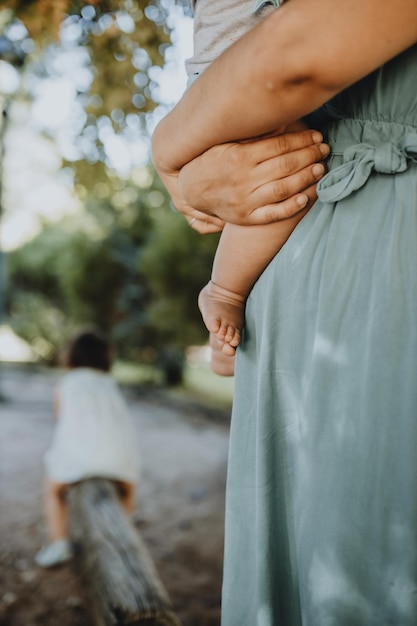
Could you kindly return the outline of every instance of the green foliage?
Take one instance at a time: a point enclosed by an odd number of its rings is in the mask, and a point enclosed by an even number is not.
[[[136,28],[142,32],[137,37],[138,44],[145,48],[149,47],[153,64],[161,64],[162,60],[158,48],[165,35],[164,30],[161,26],[163,22],[162,16],[163,12],[159,2],[150,0],[26,0],[3,0],[1,9],[6,12],[9,19],[19,19],[27,29],[29,36],[41,46],[46,45],[52,41],[58,41],[62,24],[67,16],[81,16],[86,6],[92,9],[84,14],[86,20],[93,16],[97,20],[104,16],[111,16],[110,24],[115,27],[115,16],[121,12],[126,12],[133,18]],[[153,19],[149,19],[146,14],[152,13]]]
[[[113,336],[119,356],[134,361],[159,365],[170,383],[181,382],[184,348],[193,343],[202,343],[208,338],[197,307],[198,293],[209,277],[217,236],[199,236],[188,225],[184,218],[170,208],[167,195],[155,174],[148,168],[141,179],[147,184],[139,188],[127,182],[110,198],[99,201],[93,196],[87,197],[84,211],[75,217],[67,218],[58,224],[45,224],[40,234],[32,241],[9,254],[10,319],[14,329],[47,358],[55,358],[60,346],[78,325],[94,323]],[[122,198],[131,199],[123,205],[119,204]]]
[[[10,17],[17,17],[22,21],[31,37],[35,39],[57,39],[60,26],[70,6],[70,0],[3,0],[3,10],[8,10]]]
[[[164,341],[172,343],[173,337],[179,345],[184,346],[194,343],[202,343],[206,338],[206,334],[197,305],[197,295],[209,278],[217,237],[213,236],[202,237],[192,230],[182,216],[173,210],[165,209],[160,217],[142,254],[141,268],[148,278],[152,295],[149,311],[153,325],[159,332]]]
[[[39,358],[49,362],[55,362],[58,357],[59,348],[74,332],[75,328],[64,315],[61,308],[57,306],[49,299],[40,292],[32,290],[14,290],[13,295],[13,308],[12,325],[15,332],[29,343]]]
[[[106,154],[105,139],[111,134],[120,136],[127,146],[146,135],[146,116],[157,104],[153,68],[163,64],[165,51],[170,42],[170,30],[165,23],[171,2],[164,0],[29,0],[5,0],[0,11],[0,33],[3,43],[9,41],[7,61],[23,72],[27,80],[21,83],[36,92],[41,80],[60,76],[59,54],[82,50],[84,83],[78,87],[78,97],[85,115],[80,114],[74,144],[79,151],[78,160],[64,163],[74,171],[75,191],[84,204],[79,215],[66,218],[59,223],[44,224],[42,231],[34,240],[9,255],[9,306],[12,325],[45,359],[54,359],[61,344],[81,324],[94,323],[111,334],[121,357],[145,363],[158,363],[171,383],[179,382],[182,372],[184,348],[191,343],[201,343],[207,336],[197,306],[198,293],[209,277],[217,236],[198,236],[180,215],[170,209],[167,194],[151,168],[133,171],[130,179],[119,178]],[[19,19],[28,29],[22,40],[15,41],[11,27]],[[187,0],[176,0],[181,5]]]
[[[84,2],[67,0],[33,0],[29,2],[18,0],[6,0],[0,12],[0,57],[18,67],[24,67],[25,84],[36,91],[38,81],[60,75],[59,55],[63,53],[84,51],[85,55],[74,55],[74,59],[83,59],[84,79],[78,86],[78,99],[85,112],[84,126],[80,128],[77,146],[81,153],[70,165],[82,180],[85,162],[96,179],[102,178],[102,166],[106,157],[99,125],[106,121],[114,132],[128,138],[132,135],[132,127],[135,135],[146,134],[146,115],[157,106],[156,85],[152,78],[152,70],[163,65],[165,51],[171,43],[171,31],[167,24],[168,9],[162,0],[89,0]],[[23,23],[27,30],[26,37],[16,40],[13,26],[17,22]]]
[[[202,237],[192,230],[182,216],[168,208],[159,215],[158,226],[153,230],[141,257],[141,271],[146,275],[149,285],[151,296],[148,307],[148,314],[154,333],[160,366],[165,372],[167,383],[176,384],[183,382],[184,350],[189,344],[200,344],[207,340],[207,332],[203,324],[197,305],[198,293],[210,277],[211,265],[217,238],[210,236]]]
[[[87,42],[92,64],[97,70],[89,94],[93,101],[101,104],[87,107],[87,111],[97,116],[106,115],[110,117],[113,111],[121,111],[125,117],[128,113],[136,113],[140,110],[151,111],[156,105],[151,96],[149,85],[151,81],[148,75],[149,68],[153,66],[162,66],[164,58],[161,52],[171,42],[166,28],[148,18],[145,9],[151,6],[149,2],[143,0],[139,3],[125,2],[119,3],[119,11],[123,9],[132,21],[132,31],[128,33],[119,30],[114,12],[113,23],[105,29],[92,29]],[[116,124],[123,122],[123,117],[118,117]]]

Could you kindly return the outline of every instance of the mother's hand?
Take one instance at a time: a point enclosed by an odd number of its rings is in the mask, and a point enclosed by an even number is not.
[[[289,132],[276,136],[236,143],[228,143],[213,147],[183,167],[178,178],[179,189],[186,204],[203,213],[216,216],[227,222],[244,225],[266,224],[290,217],[304,208],[313,204],[316,199],[316,184],[325,172],[325,166],[321,162],[329,153],[329,147],[323,141],[321,134],[316,131],[307,130],[299,132]]]
[[[216,233],[221,232],[224,226],[224,221],[218,217],[196,210],[185,201],[179,189],[178,182],[179,171],[167,171],[155,164],[159,176],[171,197],[172,204],[178,212],[182,213],[185,218],[193,229],[202,234]]]

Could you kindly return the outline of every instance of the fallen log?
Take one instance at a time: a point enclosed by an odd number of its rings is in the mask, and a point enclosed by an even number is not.
[[[174,613],[167,593],[160,579],[147,549],[140,535],[126,515],[119,501],[115,485],[110,481],[103,479],[89,479],[76,484],[70,488],[68,496],[70,527],[72,537],[79,548],[84,575],[91,590],[94,612],[97,626],[180,626],[180,622]]]

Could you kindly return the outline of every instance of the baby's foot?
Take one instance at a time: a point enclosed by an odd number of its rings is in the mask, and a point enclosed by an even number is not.
[[[222,351],[223,344],[217,340],[217,338],[210,332],[210,342],[211,352],[210,367],[214,373],[220,376],[234,376],[235,359],[235,355],[228,356]]]
[[[198,303],[204,322],[210,333],[214,335],[219,342],[223,344],[222,349],[225,354],[229,356],[233,356],[240,341],[241,331],[244,320],[244,313],[245,297],[230,291],[221,287],[214,282],[210,281],[202,290],[199,295]]]

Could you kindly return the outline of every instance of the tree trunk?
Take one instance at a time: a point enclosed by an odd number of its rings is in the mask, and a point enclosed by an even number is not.
[[[178,618],[174,615],[168,595],[159,578],[151,558],[139,534],[127,517],[120,503],[114,484],[105,479],[89,479],[76,484],[69,490],[69,505],[71,534],[76,542],[81,548],[81,556],[84,573],[91,590],[97,626],[112,626],[116,625],[181,626]]]

